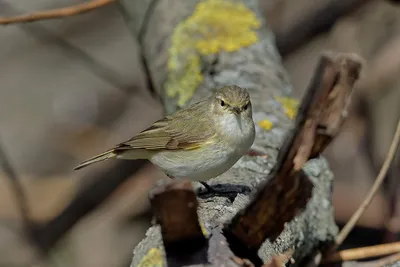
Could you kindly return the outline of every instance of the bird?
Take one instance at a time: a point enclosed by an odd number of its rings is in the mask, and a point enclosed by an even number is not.
[[[240,158],[250,150],[255,138],[255,127],[252,115],[252,106],[248,90],[235,85],[230,85],[219,88],[209,97],[180,110],[155,122],[149,127],[127,141],[123,142],[108,150],[83,162],[73,169],[77,170],[94,163],[110,159],[123,159],[128,160],[147,159],[162,170],[168,177],[176,179],[187,179],[199,182],[208,189],[212,188],[204,182],[218,176],[230,169]]]

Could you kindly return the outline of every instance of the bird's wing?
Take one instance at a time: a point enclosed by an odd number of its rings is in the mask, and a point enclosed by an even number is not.
[[[199,148],[203,143],[212,141],[212,137],[215,135],[214,125],[208,116],[198,114],[205,111],[194,106],[193,106],[185,110],[190,112],[178,112],[170,116],[168,116],[156,122],[151,126],[126,142],[120,144],[116,147],[123,150],[133,148],[137,149],[158,150],[177,150],[182,149],[186,150]]]

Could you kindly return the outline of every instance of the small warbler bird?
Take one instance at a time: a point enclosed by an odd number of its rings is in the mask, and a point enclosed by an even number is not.
[[[216,177],[230,169],[242,156],[248,152],[255,139],[255,128],[252,116],[252,108],[248,91],[237,86],[226,86],[219,89],[209,98],[189,106],[157,121],[151,126],[129,140],[119,144],[107,151],[83,162],[74,169],[79,169],[96,162],[111,159],[147,159],[160,168],[171,178],[184,178],[201,182],[206,188],[211,189],[203,181]]]

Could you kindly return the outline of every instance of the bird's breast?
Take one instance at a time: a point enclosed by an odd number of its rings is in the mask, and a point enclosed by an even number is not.
[[[225,116],[219,123],[221,126],[219,132],[221,136],[221,141],[229,143],[233,147],[240,153],[246,153],[249,148],[250,148],[254,141],[255,135],[255,128],[252,119],[248,118],[243,118],[232,114],[229,116]]]
[[[255,135],[253,120],[247,121],[241,120],[239,124],[237,120],[228,117],[228,120],[219,122],[217,134],[212,141],[205,144],[201,148],[190,150],[164,151],[155,154],[151,159],[154,164],[158,166],[171,176],[178,178],[187,178],[198,181],[204,181],[218,176],[225,172],[235,164],[250,148],[253,143]]]

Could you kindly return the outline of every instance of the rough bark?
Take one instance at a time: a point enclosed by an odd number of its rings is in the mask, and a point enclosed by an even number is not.
[[[255,0],[233,1],[244,4],[254,12],[262,26],[255,30],[258,39],[255,43],[232,52],[217,51],[213,56],[201,56],[202,73],[203,79],[190,101],[194,102],[209,96],[214,88],[234,84],[249,89],[252,101],[257,133],[253,148],[268,157],[246,155],[226,173],[212,180],[208,184],[226,184],[247,185],[253,190],[264,180],[276,161],[277,151],[289,129],[293,126],[293,122],[287,115],[282,105],[277,101],[277,97],[290,96],[291,86],[287,75],[282,66],[280,57],[274,45],[274,37],[268,28]],[[180,23],[192,15],[199,1],[166,0],[150,1],[120,0],[120,4],[134,35],[139,37],[145,62],[148,68],[155,91],[160,95],[165,105],[168,114],[179,108],[177,97],[168,97],[165,84],[171,72],[168,67],[169,49],[175,31]],[[279,237],[273,242],[266,240],[258,254],[265,263],[278,253],[282,253],[290,249],[294,249],[294,258],[301,260],[322,244],[332,241],[338,230],[334,222],[331,201],[331,187],[333,177],[326,162],[322,157],[308,163],[305,168],[314,185],[312,196],[305,210],[289,223]],[[199,201],[200,206],[198,211],[201,222],[210,227],[228,221],[249,202],[249,196],[240,193],[232,203],[227,198],[217,197]],[[162,243],[159,226],[148,229],[147,236],[136,248],[131,266],[138,266],[151,248],[162,248]],[[258,123],[266,119],[273,123],[272,129],[268,131],[260,127]],[[182,39],[181,42],[190,41]]]

